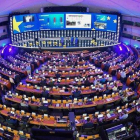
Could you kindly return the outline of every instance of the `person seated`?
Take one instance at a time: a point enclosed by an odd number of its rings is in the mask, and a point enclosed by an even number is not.
[[[105,70],[108,71],[108,70],[110,66],[110,65],[107,61],[105,65]]]
[[[65,92],[69,92],[69,90],[66,86],[65,91]]]
[[[25,98],[23,98],[21,103],[20,104],[21,107],[28,107],[28,103],[23,99]]]
[[[39,73],[38,69],[36,69],[35,72],[37,75]]]
[[[81,86],[82,82],[81,83],[80,77],[77,83],[78,86]]]
[[[112,82],[113,80],[112,76],[110,74],[109,77],[107,79],[108,82]]]
[[[106,79],[104,78],[103,77],[100,81],[100,83],[105,84],[106,83]]]
[[[88,65],[90,63],[87,61],[85,61],[85,65]]]
[[[81,92],[82,91],[78,90],[78,87],[73,93],[73,97],[76,98],[80,98],[81,96]]]
[[[131,122],[127,122],[126,126],[129,133],[130,134],[132,134],[134,132],[135,128],[134,124]]]
[[[17,120],[15,119],[11,119],[10,116],[7,116],[6,121],[7,125],[11,125],[10,126],[12,125],[14,128],[17,124]]]
[[[107,88],[109,87],[106,87],[106,91],[105,89],[104,94],[108,94],[112,92]]]
[[[121,97],[123,103],[128,102],[128,96],[126,91],[123,91],[123,95]]]
[[[90,121],[90,118],[87,118],[86,122],[83,126],[83,128],[95,128],[95,124],[94,126],[93,122]]]
[[[121,81],[124,82],[126,81],[126,72],[124,70],[120,73],[121,77]]]
[[[126,111],[125,110],[119,114],[119,119],[122,120],[129,118],[128,117],[128,115]]]
[[[55,75],[55,76],[57,79],[61,77],[61,75],[58,71]]]
[[[112,87],[113,92],[117,92],[118,90],[117,86],[114,85],[113,89]]]
[[[95,76],[93,84],[95,85],[93,86],[96,86],[98,82],[98,81]]]
[[[45,77],[44,77],[41,79],[40,86],[46,86],[46,84],[47,82]]]
[[[54,82],[53,79],[51,79],[48,84],[51,88],[52,87],[54,86]]]
[[[88,78],[87,77],[84,83],[85,86],[90,86],[90,82]]]
[[[48,98],[49,96],[49,90],[48,90],[45,88],[43,88],[42,97]]]

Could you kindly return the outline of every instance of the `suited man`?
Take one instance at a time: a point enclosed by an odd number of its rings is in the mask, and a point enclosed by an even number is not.
[[[88,78],[87,77],[84,83],[85,86],[90,86],[90,82]]]
[[[83,128],[91,128],[96,127],[94,125],[90,120],[90,118],[87,118],[87,122],[83,125]]]
[[[46,78],[44,76],[41,80],[40,85],[41,86],[46,86]]]
[[[76,98],[80,98],[81,96],[81,91],[77,89],[73,92],[73,97]]]
[[[108,70],[110,66],[111,65],[107,62],[105,65],[105,70],[108,71]]]
[[[47,99],[49,96],[49,91],[44,88],[43,87],[42,97],[45,97]]]
[[[58,71],[55,75],[57,79],[60,77],[61,77],[61,75]]]

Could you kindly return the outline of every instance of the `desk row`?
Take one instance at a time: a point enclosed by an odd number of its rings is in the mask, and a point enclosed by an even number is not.
[[[62,118],[59,116],[49,116],[48,114],[40,115],[35,114],[37,113],[31,112],[33,113],[28,113],[22,110],[20,111],[13,108],[6,107],[5,105],[0,105],[1,110],[0,113],[2,115],[8,117],[9,115],[11,119],[15,119],[20,121],[24,115],[24,117],[27,117],[28,121],[28,123],[36,125],[41,125],[53,127],[69,127],[70,124],[68,116],[63,116]],[[128,108],[127,109],[127,106],[120,109],[116,109],[112,111],[100,112],[95,112],[95,114],[89,114],[91,115],[84,114],[81,116],[76,116],[75,118],[75,122],[77,127],[79,126],[83,126],[84,123],[86,123],[87,118],[90,118],[91,122],[95,123],[95,124],[104,122],[112,120],[114,120],[121,117],[124,114],[128,114],[133,113],[137,109],[136,107]]]
[[[5,98],[6,100],[21,104],[25,106],[29,106],[28,105],[40,107],[41,106],[46,106],[46,108],[59,109],[71,109],[86,108],[98,106],[105,105],[118,102],[121,100],[120,94],[119,96],[117,92],[116,94],[106,96],[105,94],[103,98],[102,96],[98,98],[97,97],[97,96],[93,98],[87,99],[89,98],[79,99],[75,98],[72,100],[57,100],[41,98],[29,97],[16,95],[10,95],[12,94],[5,95]],[[134,95],[134,92],[127,92],[127,96],[129,97]]]

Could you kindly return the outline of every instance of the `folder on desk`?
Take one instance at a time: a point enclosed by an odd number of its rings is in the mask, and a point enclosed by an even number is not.
[[[82,102],[78,102],[78,106],[81,106],[82,104]]]
[[[67,102],[66,107],[69,107],[69,104]]]
[[[125,108],[126,112],[128,112],[132,109],[128,108],[126,110]]]
[[[108,98],[105,100],[110,101],[112,100],[112,98]]]
[[[25,98],[25,101],[28,101],[28,98]]]
[[[84,117],[85,121],[86,120],[90,117]]]
[[[98,118],[102,118],[103,116],[103,114],[99,114],[98,117]]]
[[[56,105],[56,107],[59,107],[60,106],[58,102]]]
[[[40,87],[35,88],[38,90],[40,90]]]
[[[86,112],[84,115],[83,113],[83,117],[87,116]]]
[[[109,118],[113,117],[108,113],[107,116]]]
[[[44,117],[48,117],[48,114],[44,114]]]
[[[48,101],[43,101],[43,105],[48,105]]]
[[[66,92],[64,90],[60,90],[61,93]]]

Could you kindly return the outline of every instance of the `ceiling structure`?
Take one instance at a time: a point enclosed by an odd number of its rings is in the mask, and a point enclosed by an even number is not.
[[[92,12],[99,12],[102,10],[110,11],[114,11],[122,13],[124,15],[128,15],[133,16],[140,17],[140,0],[0,0],[1,4],[0,5],[0,15],[6,15],[12,12],[20,11],[31,10],[32,13],[37,12],[36,8],[37,10],[38,8],[38,12],[40,12],[40,8],[42,7],[57,6],[80,6],[89,7],[91,13]]]

